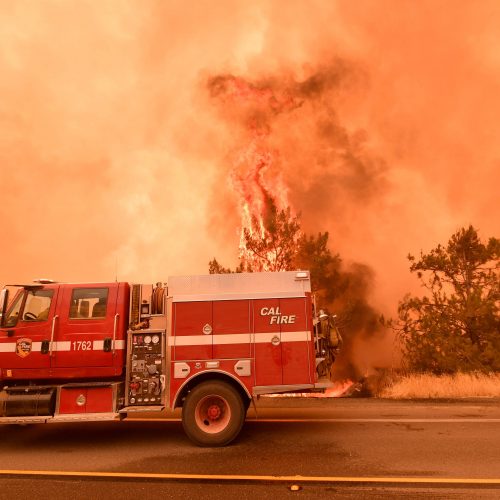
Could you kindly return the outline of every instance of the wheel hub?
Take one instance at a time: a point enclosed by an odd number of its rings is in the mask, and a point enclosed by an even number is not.
[[[213,404],[208,408],[207,415],[210,420],[215,420],[219,418],[221,414],[221,410],[219,406],[215,404]]]

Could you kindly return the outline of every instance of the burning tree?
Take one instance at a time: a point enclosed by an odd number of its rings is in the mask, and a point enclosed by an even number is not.
[[[269,209],[267,215],[261,219],[252,216],[251,227],[243,227],[240,242],[239,264],[234,271],[221,265],[215,258],[209,262],[209,274],[221,274],[235,272],[281,271],[301,269],[307,269],[311,271],[311,282],[313,291],[322,293],[323,302],[330,302],[336,298],[331,282],[339,282],[341,260],[338,255],[332,255],[328,245],[329,232],[321,233],[316,236],[309,236],[301,233],[300,216],[293,216],[290,209],[278,210],[273,204]]]
[[[500,283],[499,268],[500,240],[491,237],[487,243],[482,243],[475,228],[470,226],[461,229],[452,235],[446,247],[439,245],[427,254],[421,252],[419,260],[409,254],[410,271],[416,273],[423,287],[429,291],[425,297],[406,296],[399,304],[397,322],[391,322],[403,344],[406,362],[409,368],[420,371],[429,371],[437,373],[449,373],[459,371],[500,371]]]
[[[229,177],[231,186],[236,196],[241,222],[239,249],[239,264],[234,272],[277,271],[296,269],[310,269],[313,288],[333,288],[327,283],[335,271],[326,272],[327,267],[340,267],[340,257],[331,255],[328,247],[328,233],[319,233],[317,237],[304,235],[301,230],[300,217],[292,210],[288,195],[288,190],[280,166],[281,154],[271,147],[272,124],[278,115],[289,113],[303,105],[304,93],[312,91],[308,88],[295,85],[282,87],[268,82],[256,84],[232,75],[220,75],[209,79],[208,86],[211,96],[220,103],[230,119],[244,128],[247,142],[232,154],[232,166]],[[223,273],[232,272],[230,268],[223,267],[215,258],[209,262],[209,273]]]
[[[221,265],[216,258],[209,262],[209,274],[221,274],[237,272],[284,271],[296,268],[294,262],[298,252],[298,246],[301,236],[299,216],[292,216],[290,208],[278,211],[272,202],[265,217],[251,216],[250,226],[242,226],[239,249],[239,264],[234,271]]]
[[[290,208],[278,211],[272,205],[270,214],[262,227],[256,217],[252,218],[251,228],[243,228],[244,242],[240,258],[244,267],[253,271],[282,271],[291,269],[297,252],[297,244],[300,237],[300,225],[297,216],[291,216]]]

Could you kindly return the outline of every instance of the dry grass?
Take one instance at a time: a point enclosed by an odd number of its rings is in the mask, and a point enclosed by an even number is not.
[[[485,374],[477,373],[459,373],[452,375],[444,375],[440,376],[429,374],[416,374],[399,377],[390,382],[378,392],[377,396],[382,398],[399,399],[444,398],[500,397],[500,373]]]

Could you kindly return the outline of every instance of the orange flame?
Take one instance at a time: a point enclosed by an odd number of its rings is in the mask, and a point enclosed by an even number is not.
[[[277,210],[284,210],[288,205],[288,191],[280,172],[273,168],[277,154],[266,147],[265,141],[260,138],[254,137],[246,148],[238,154],[231,172],[231,180],[232,186],[239,199],[241,226],[240,230],[239,255],[241,261],[256,270],[262,267],[264,271],[268,271],[268,263],[260,262],[258,258],[247,249],[245,235],[245,228],[250,235],[264,238],[267,228],[265,223],[273,208]],[[273,262],[273,256],[268,254],[268,262]]]
[[[273,209],[279,211],[283,210],[290,206],[287,187],[279,167],[279,152],[270,148],[269,139],[271,132],[270,122],[275,115],[295,108],[301,104],[285,91],[274,89],[270,86],[257,86],[242,79],[230,75],[215,77],[210,84],[212,95],[218,97],[221,102],[236,113],[238,122],[243,125],[245,132],[249,139],[247,144],[236,152],[230,176],[232,187],[238,197],[241,222],[239,249],[239,257],[244,266],[254,270],[271,271],[274,258],[270,252],[264,261],[248,250],[245,237],[245,229],[252,236],[264,237],[267,229],[266,221],[271,214]]]
[[[326,389],[325,393],[320,396],[323,397],[341,397],[346,395],[354,384],[354,381],[347,379],[348,380],[334,382],[334,386],[332,388]]]
[[[347,396],[351,395],[350,389],[356,384],[353,380],[346,380],[334,382],[334,386],[328,389],[323,393],[312,392],[310,393],[293,393],[273,394],[265,395],[265,397],[277,398],[290,397],[320,398],[334,398]]]

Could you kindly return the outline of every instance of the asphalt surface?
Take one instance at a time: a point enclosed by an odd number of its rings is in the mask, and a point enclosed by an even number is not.
[[[145,421],[137,418],[121,422],[65,423],[3,427],[0,448],[0,498],[158,498],[224,498],[228,496],[240,498],[402,498],[500,498],[500,400],[484,400],[415,402],[382,401],[373,399],[333,399],[261,398],[257,405],[257,419],[254,409],[250,409],[242,433],[234,443],[224,448],[197,448],[184,435],[177,413],[155,415],[157,420]],[[126,477],[130,474],[181,475],[176,477]],[[109,473],[108,477],[81,476],[77,473]],[[54,475],[42,476],[35,471],[51,471]],[[75,476],[60,476],[59,472],[73,472]],[[275,476],[288,476],[282,480],[274,481]],[[289,490],[292,485],[300,487],[298,491]]]

